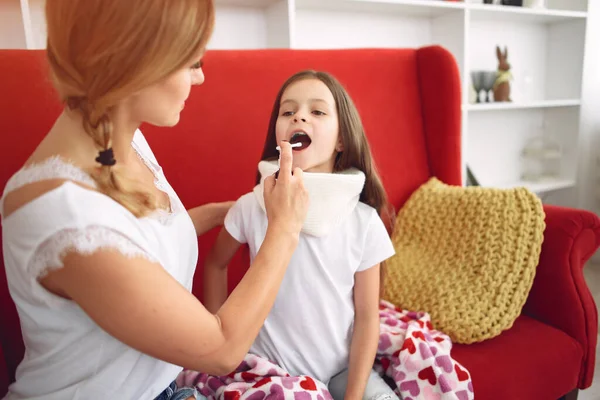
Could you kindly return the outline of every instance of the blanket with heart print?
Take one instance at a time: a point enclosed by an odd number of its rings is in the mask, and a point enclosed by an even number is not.
[[[380,336],[378,350],[373,368],[388,381],[402,400],[470,400],[475,398],[470,373],[450,356],[452,344],[450,339],[447,335],[434,330],[428,314],[402,310],[385,301],[380,302]],[[252,354],[248,354],[238,368],[227,376],[214,376],[184,369],[177,379],[177,386],[195,387],[210,400],[260,400],[264,399],[325,400],[332,399],[325,384],[308,376],[291,376],[283,369],[267,360]]]
[[[470,400],[475,398],[470,373],[451,357],[452,342],[448,336],[434,329],[427,313],[402,310],[383,300],[380,303],[380,338],[374,368],[382,376],[391,378],[395,391],[404,400],[414,400],[418,399],[433,400]]]

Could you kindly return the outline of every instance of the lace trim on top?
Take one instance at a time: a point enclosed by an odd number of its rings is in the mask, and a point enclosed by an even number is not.
[[[83,255],[90,255],[99,250],[113,249],[119,252],[123,255],[129,258],[142,257],[152,262],[158,262],[158,261],[124,235],[109,228],[98,226],[90,226],[83,229],[64,229],[54,234],[40,245],[37,249],[28,266],[28,270],[30,274],[39,279],[44,277],[50,271],[62,268],[64,258],[68,252],[73,251]]]
[[[160,191],[166,194],[169,200],[169,210],[161,209],[160,208],[154,211],[153,215],[163,223],[167,223],[169,219],[177,210],[177,200],[171,195],[171,191],[166,181],[166,178],[163,178],[162,173],[162,169],[156,165],[149,159],[144,156],[143,153],[134,141],[132,145],[138,157],[146,166],[150,170],[154,177],[154,186]]]
[[[57,156],[53,156],[40,163],[30,165],[23,168],[10,178],[6,185],[4,192],[5,195],[10,192],[18,189],[26,185],[39,181],[53,179],[68,179],[82,183],[94,188],[97,187],[96,182],[83,170]]]
[[[3,207],[3,202],[4,196],[10,192],[18,189],[26,185],[39,181],[53,179],[66,179],[85,184],[95,189],[97,186],[93,178],[85,171],[60,157],[55,155],[50,157],[42,162],[29,165],[23,168],[10,178],[5,187],[4,193],[0,199],[0,214]],[[169,210],[163,209],[157,209],[148,216],[157,220],[163,224],[168,224],[175,212],[176,199],[171,195],[167,184],[161,178],[160,172],[142,153],[135,143],[131,143],[135,152],[139,159],[143,162],[153,175],[154,179],[154,186],[159,190],[167,195],[169,200]]]
[[[113,249],[130,258],[142,257],[152,262],[159,262],[124,235],[109,228],[98,226],[90,226],[83,229],[66,229],[57,232],[47,239],[37,248],[28,265],[28,270],[35,278],[41,278],[51,271],[64,267],[63,260],[68,252],[73,251],[85,255],[89,255],[101,249]],[[10,178],[6,185],[3,195],[0,199],[0,210],[2,210],[2,203],[5,195],[28,184],[43,180],[56,179],[67,179],[87,185],[93,188],[97,188],[96,183],[90,175],[80,168],[58,156],[53,156],[41,162],[29,165],[23,168]],[[140,150],[134,145],[135,152],[153,174],[155,186],[169,196],[171,212],[163,209],[156,210],[150,217],[159,220],[162,224],[167,223],[172,216],[173,207],[176,202],[169,192],[168,187],[162,180],[159,171],[142,155]]]

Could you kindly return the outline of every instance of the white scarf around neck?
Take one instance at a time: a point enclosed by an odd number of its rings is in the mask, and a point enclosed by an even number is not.
[[[363,172],[355,168],[351,168],[342,172],[334,173],[318,173],[304,172],[303,177],[304,185],[309,195],[309,206],[307,216],[302,229],[303,233],[319,237],[327,235],[331,230],[353,212],[358,202],[365,183],[365,176]],[[261,161],[258,166],[261,177],[260,183],[253,190],[262,209],[266,212],[263,194],[264,190],[264,180],[269,176],[274,174],[279,169],[277,161]]]

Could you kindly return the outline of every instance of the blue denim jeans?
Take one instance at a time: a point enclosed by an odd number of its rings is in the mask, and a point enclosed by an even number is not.
[[[154,400],[186,400],[191,397],[197,400],[206,400],[206,397],[200,394],[196,389],[197,388],[189,387],[178,388],[175,382],[172,382],[162,393],[157,396]]]
[[[392,389],[376,371],[371,370],[362,399],[365,400],[401,400]],[[330,380],[328,388],[334,400],[344,400],[346,389],[348,382],[348,369],[345,369]]]

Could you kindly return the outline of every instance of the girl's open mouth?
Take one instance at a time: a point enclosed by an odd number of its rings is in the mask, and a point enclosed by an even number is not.
[[[300,143],[302,145],[298,147],[297,147],[292,150],[297,151],[301,151],[309,147],[312,141],[308,135],[306,133],[302,132],[298,132],[294,133],[290,140],[290,144]]]

